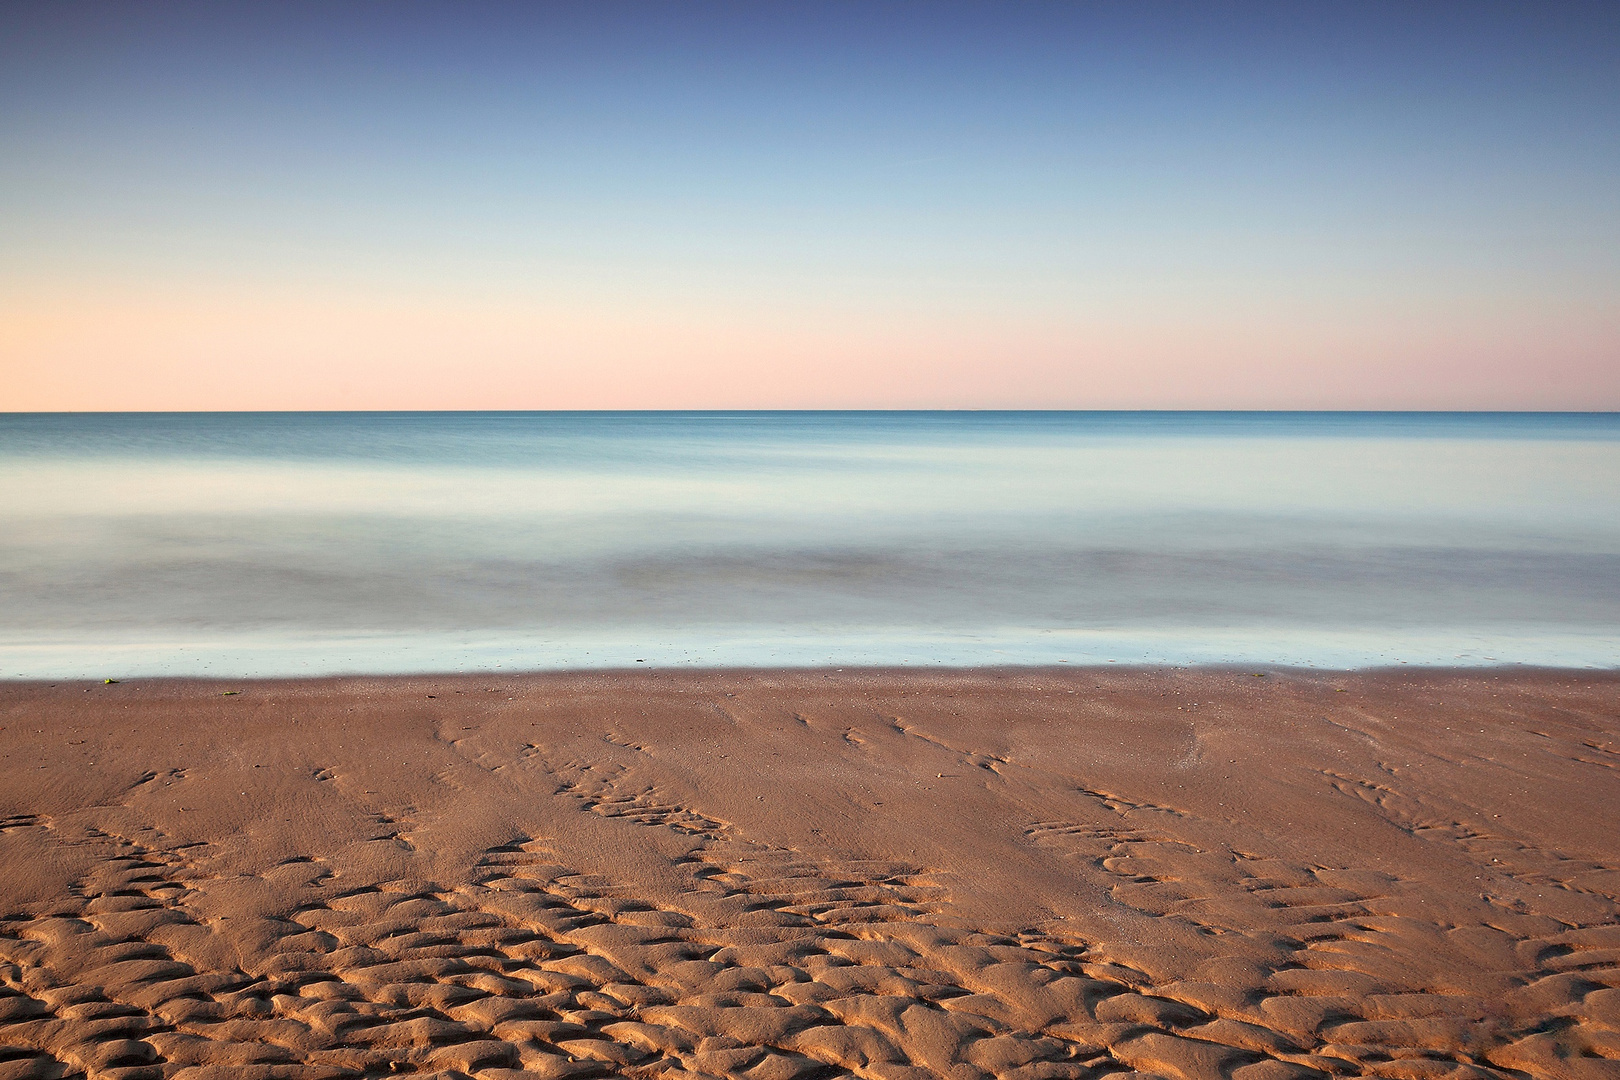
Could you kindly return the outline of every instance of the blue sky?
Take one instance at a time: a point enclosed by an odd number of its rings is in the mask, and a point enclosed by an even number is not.
[[[0,312],[13,331],[0,339],[1,408],[996,406],[1031,407],[1620,407],[1620,7],[1610,4],[606,4],[102,5],[11,3],[0,14]]]

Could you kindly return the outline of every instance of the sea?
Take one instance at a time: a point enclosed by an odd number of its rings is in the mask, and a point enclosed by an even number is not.
[[[1620,414],[1073,412],[445,413],[0,414],[0,678],[46,679],[750,666],[1221,665],[1318,667],[1532,665],[1590,669],[1620,667]]]

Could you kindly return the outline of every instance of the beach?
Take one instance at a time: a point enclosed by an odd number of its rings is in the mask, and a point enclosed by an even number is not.
[[[960,3],[124,4],[0,3],[0,827],[0,1080],[1620,1080],[1620,4],[1324,4]]]
[[[238,681],[176,679],[0,684],[0,1077],[577,1076],[1050,1080],[1133,1073],[1158,1077],[1612,1077],[1620,1067],[1620,675],[1612,671],[1055,667],[998,669],[647,670]]]

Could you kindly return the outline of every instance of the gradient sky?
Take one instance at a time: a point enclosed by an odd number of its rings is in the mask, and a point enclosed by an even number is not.
[[[433,4],[10,3],[0,6],[0,410],[464,408],[1620,408],[1620,3]]]

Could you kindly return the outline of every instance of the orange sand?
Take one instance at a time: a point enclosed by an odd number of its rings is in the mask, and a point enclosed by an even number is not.
[[[1620,1060],[1620,675],[1606,673],[1269,674],[1048,669],[1001,672],[622,673],[244,683],[0,684],[0,1077],[101,1077],[574,1076],[1058,1080],[1134,1072],[1159,1077],[1619,1077]]]

